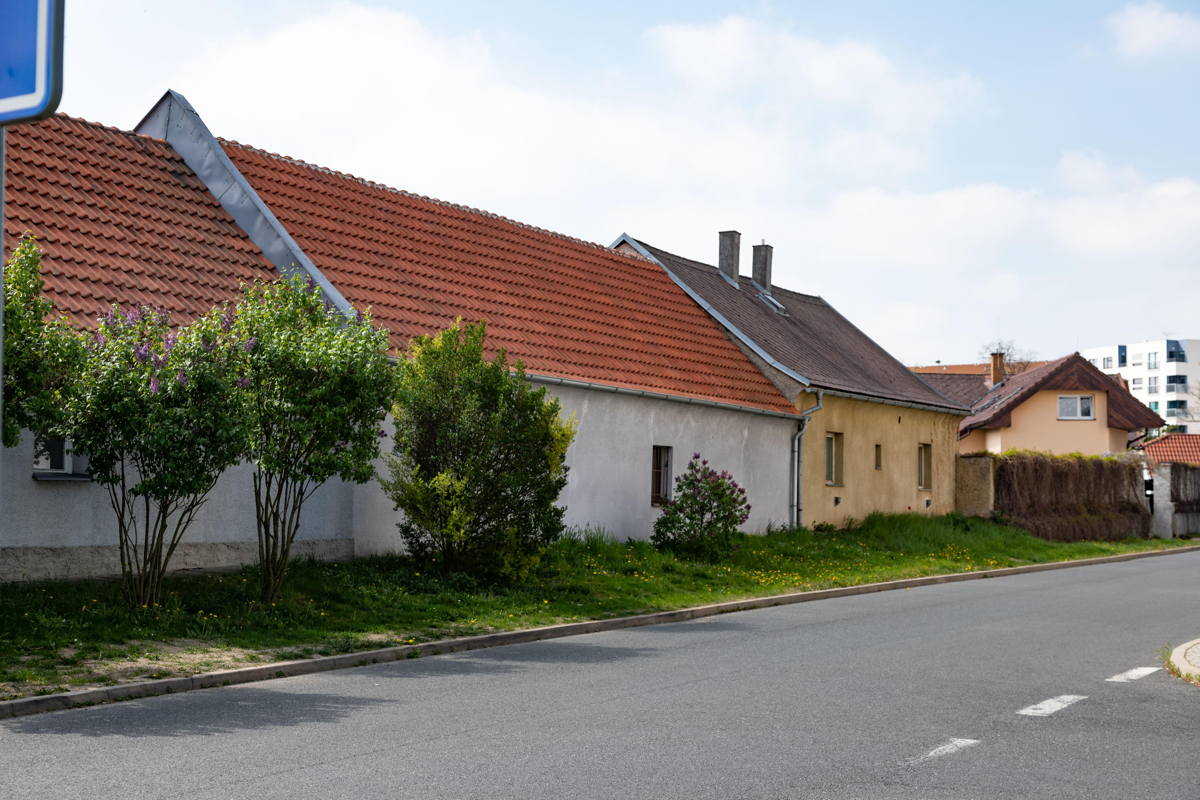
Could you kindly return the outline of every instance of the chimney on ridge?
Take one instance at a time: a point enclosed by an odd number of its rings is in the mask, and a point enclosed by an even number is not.
[[[769,296],[772,290],[771,283],[773,247],[763,243],[753,246],[752,280]]]
[[[740,239],[741,234],[737,231],[730,230],[719,232],[719,257],[718,264],[721,274],[736,286],[738,282],[739,271]]]
[[[990,384],[994,386],[1002,382],[1006,378],[1005,359],[1004,352],[995,352],[991,354],[990,373]]]

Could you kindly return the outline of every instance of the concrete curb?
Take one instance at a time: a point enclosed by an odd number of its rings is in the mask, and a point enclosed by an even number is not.
[[[684,621],[727,613],[879,592],[1085,566],[1120,562],[1150,557],[1198,551],[1199,545],[1186,547],[980,571],[931,576],[732,601],[676,610],[632,616],[572,623],[401,646],[180,677],[123,684],[116,686],[37,696],[0,702],[0,719],[152,696],[295,676],[441,654],[459,652],[651,625]],[[1200,644],[1199,640],[1176,648],[1176,653],[1191,645]],[[1199,665],[1190,671],[1200,671]]]
[[[1200,638],[1178,645],[1167,657],[1167,669],[1182,679],[1186,681],[1200,685]]]

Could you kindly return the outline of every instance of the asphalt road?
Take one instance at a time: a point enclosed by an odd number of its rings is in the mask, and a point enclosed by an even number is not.
[[[0,723],[0,798],[43,798],[482,798],[1200,798],[1200,690],[1159,670],[1117,683],[1106,679],[1137,668],[1158,667],[1160,649],[1200,635],[1200,552],[1114,564],[898,591],[731,614],[704,620],[576,637],[20,718]]]

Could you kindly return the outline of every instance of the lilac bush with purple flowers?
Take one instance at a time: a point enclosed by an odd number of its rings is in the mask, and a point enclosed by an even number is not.
[[[72,439],[72,450],[85,454],[92,479],[105,487],[117,520],[119,553],[126,600],[134,607],[158,603],[170,559],[221,473],[239,460],[242,424],[237,413],[234,362],[228,354],[203,345],[214,338],[214,323],[204,319],[174,331],[168,313],[152,308],[113,309],[98,321],[95,333],[87,338],[82,368],[77,371],[67,402],[65,433]]]
[[[673,498],[663,505],[661,515],[655,522],[651,541],[659,549],[710,561],[726,557],[732,552],[739,527],[748,520],[751,508],[746,498],[746,492],[727,471],[716,471],[699,453],[695,453],[684,472],[675,479]]]

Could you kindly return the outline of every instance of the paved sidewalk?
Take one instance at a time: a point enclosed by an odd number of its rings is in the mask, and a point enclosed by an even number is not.
[[[1200,682],[1200,638],[1180,645],[1173,650],[1169,658],[1170,662],[1182,677],[1190,679],[1196,682]]]

